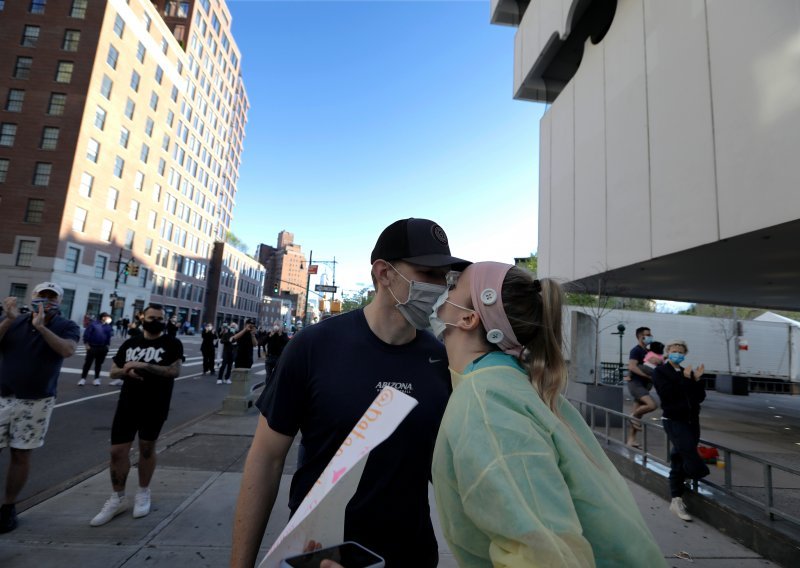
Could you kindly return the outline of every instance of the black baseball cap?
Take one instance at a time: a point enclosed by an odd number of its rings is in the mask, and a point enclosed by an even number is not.
[[[410,218],[396,221],[387,227],[379,237],[371,255],[371,264],[380,259],[389,261],[396,260],[401,260],[422,266],[433,267],[451,266],[454,270],[462,270],[472,262],[451,256],[447,237],[443,228],[433,221],[425,219]]]

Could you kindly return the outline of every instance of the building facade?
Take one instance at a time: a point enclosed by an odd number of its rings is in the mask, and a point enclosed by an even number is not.
[[[216,242],[213,248],[207,282],[208,286],[202,322],[212,322],[217,329],[222,323],[236,322],[241,326],[247,320],[254,320],[258,324],[262,313],[263,289],[266,271],[260,262],[226,243]]]
[[[304,317],[306,301],[306,289],[308,274],[308,262],[303,254],[301,245],[294,243],[294,234],[284,230],[279,233],[275,247],[261,243],[257,248],[255,256],[267,269],[264,291],[264,296],[277,296],[291,299],[295,317]]]
[[[58,281],[66,290],[61,312],[75,320],[112,307],[115,317],[130,317],[150,301],[161,303],[197,328],[206,293],[208,264],[214,242],[224,237],[230,224],[248,104],[239,70],[239,54],[230,38],[230,16],[219,2],[178,2],[66,0],[0,3],[0,99],[0,202],[6,221],[0,228],[0,294],[12,294],[25,301],[37,281]]]
[[[601,287],[608,294],[800,310],[797,282],[800,251],[795,243],[800,235],[800,162],[794,156],[800,141],[797,34],[800,15],[795,1],[704,0],[677,2],[650,0],[545,0],[537,2],[491,0],[492,22],[515,25],[514,98],[550,103],[540,123],[538,274],[577,282],[594,291]]]

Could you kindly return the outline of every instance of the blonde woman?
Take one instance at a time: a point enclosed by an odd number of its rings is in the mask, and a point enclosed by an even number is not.
[[[444,338],[454,389],[442,421],[434,453],[433,479],[443,532],[461,567],[595,566],[666,566],[664,558],[648,529],[624,480],[613,467],[579,413],[561,395],[566,379],[566,367],[562,352],[562,290],[551,280],[536,280],[522,269],[503,263],[485,262],[470,265],[456,279],[451,275],[448,290],[434,306],[431,322],[434,333]]]

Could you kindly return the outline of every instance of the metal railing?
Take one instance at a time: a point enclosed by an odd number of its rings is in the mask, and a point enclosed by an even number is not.
[[[608,385],[618,385],[623,383],[625,368],[618,363],[602,362],[600,364],[600,383]]]
[[[749,378],[749,392],[781,394],[798,394],[800,391],[800,385],[792,382],[779,380],[765,380]]]
[[[717,449],[719,453],[715,468],[710,464],[711,474],[693,485],[696,490],[706,486],[759,508],[773,520],[777,517],[800,526],[800,517],[791,514],[796,510],[796,503],[792,504],[792,498],[800,488],[800,470],[711,442],[700,438],[700,444]],[[626,437],[631,424],[634,420],[630,415],[583,401],[568,399],[584,417],[597,437],[605,441],[606,445],[618,444],[637,454],[631,459],[647,469],[650,460],[669,469],[670,443],[662,425],[646,420],[635,420],[642,425],[640,448],[626,446]],[[613,427],[612,422],[619,424],[621,420],[622,427]],[[759,477],[762,485],[758,485]]]

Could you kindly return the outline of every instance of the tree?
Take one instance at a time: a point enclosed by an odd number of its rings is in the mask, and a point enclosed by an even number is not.
[[[516,258],[515,261],[516,266],[518,266],[527,270],[536,276],[538,271],[538,258],[536,253],[531,253],[527,259]]]
[[[597,385],[601,374],[599,360],[600,355],[599,344],[600,333],[608,328],[600,328],[602,317],[614,309],[612,298],[605,293],[607,283],[605,279],[601,277],[597,281],[596,293],[592,293],[585,284],[573,282],[566,285],[565,290],[568,304],[580,307],[586,314],[592,317],[594,325],[594,337],[595,343],[593,367],[594,384]]]
[[[347,312],[362,308],[369,304],[371,302],[373,295],[369,294],[371,287],[366,287],[354,293],[343,295],[342,304],[342,313]]]
[[[248,254],[248,245],[239,239],[231,230],[226,233],[226,242],[237,249],[246,254]]]

